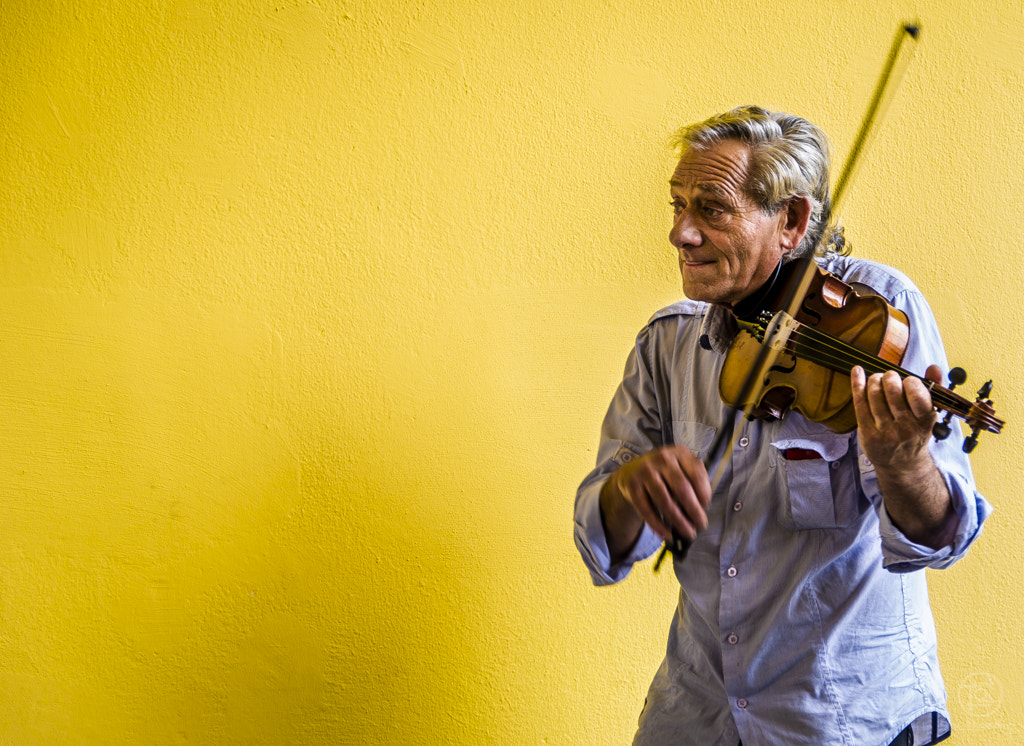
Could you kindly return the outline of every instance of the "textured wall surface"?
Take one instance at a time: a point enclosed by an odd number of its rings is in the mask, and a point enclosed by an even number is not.
[[[673,577],[641,567],[618,588],[593,589],[570,539],[573,490],[593,462],[599,424],[635,334],[649,314],[681,293],[669,231],[667,135],[678,125],[747,101],[792,110],[821,123],[845,158],[900,19],[889,0],[733,2],[403,1],[8,0],[0,4],[0,609],[0,744],[170,743],[559,745],[628,743],[676,601]],[[917,52],[847,196],[844,215],[856,252],[906,270],[931,298],[953,361],[968,369],[974,386],[991,376],[1006,433],[983,439],[973,458],[979,484],[998,510],[971,557],[931,581],[957,743],[1018,744],[1022,713],[1020,541],[1022,332],[1015,322],[1023,279],[1018,244],[1024,133],[1024,18],[1019,1],[994,0],[982,14],[969,2],[929,3]]]

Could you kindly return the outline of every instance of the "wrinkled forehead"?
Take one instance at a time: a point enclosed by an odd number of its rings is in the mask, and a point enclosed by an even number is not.
[[[742,198],[747,196],[746,186],[749,173],[751,155],[747,146],[737,141],[728,140],[706,149],[689,148],[683,154],[670,179],[670,185],[686,190],[701,190],[722,197]]]

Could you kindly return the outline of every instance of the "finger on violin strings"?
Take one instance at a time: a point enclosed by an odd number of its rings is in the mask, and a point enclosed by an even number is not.
[[[904,379],[894,371],[888,371],[883,375],[882,384],[888,407],[894,419],[899,422],[931,420],[933,412],[930,395],[924,383],[918,378],[912,376]]]
[[[864,369],[860,366],[854,366],[851,371],[851,388],[855,413],[858,424],[862,426],[870,421],[873,423],[874,421],[867,398],[866,388],[867,384],[867,377]]]
[[[930,391],[922,380],[916,377],[908,377],[903,384],[903,398],[906,402],[911,416],[917,420],[931,420],[935,414]]]
[[[919,379],[909,379],[905,382],[896,371],[887,371],[881,375],[881,389],[884,395],[886,406],[894,419],[902,419],[913,415],[907,396],[907,385],[920,384]]]
[[[876,373],[867,377],[864,389],[865,412],[876,429],[881,429],[894,419],[884,387],[882,374]]]

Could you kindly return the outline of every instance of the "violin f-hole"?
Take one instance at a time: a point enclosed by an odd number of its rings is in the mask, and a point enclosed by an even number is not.
[[[811,326],[817,326],[820,324],[822,317],[821,313],[815,311],[809,302],[816,297],[815,292],[807,295],[801,305],[801,311],[809,317],[806,323]]]
[[[763,384],[766,386],[770,385],[771,381],[771,373],[775,372],[776,373],[787,374],[792,373],[795,369],[797,364],[797,360],[794,356],[792,359],[792,364],[788,366],[781,365],[777,363],[772,365],[765,376]]]

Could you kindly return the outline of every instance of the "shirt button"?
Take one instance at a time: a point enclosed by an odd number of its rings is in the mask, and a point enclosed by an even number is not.
[[[831,465],[832,470],[836,470],[840,468],[840,462],[838,461],[833,461]]]
[[[746,708],[748,704],[748,702],[745,698],[741,698],[737,700],[737,706],[742,709]]]
[[[735,566],[731,566],[727,569],[727,573],[728,577],[734,577],[736,576],[738,571],[737,570]]]
[[[738,441],[739,446],[742,447],[746,447],[749,443],[749,439],[745,436]]]
[[[728,634],[727,641],[728,643],[734,645],[738,643],[738,636],[734,633]]]
[[[737,512],[741,510],[742,508],[742,503],[741,501],[737,501],[733,506],[733,510]]]

